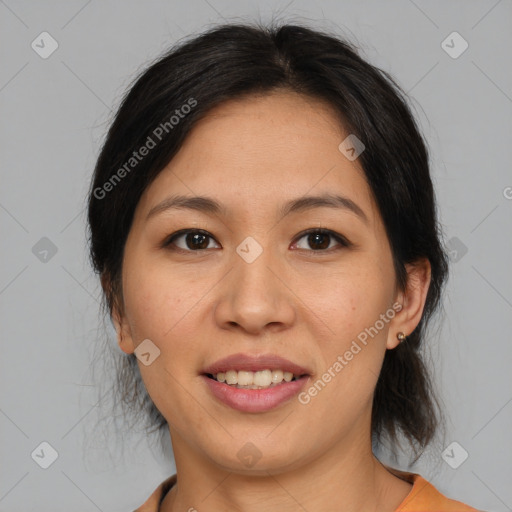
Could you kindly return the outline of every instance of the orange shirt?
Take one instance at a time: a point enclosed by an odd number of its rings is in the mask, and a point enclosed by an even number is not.
[[[418,474],[399,471],[388,467],[391,472],[414,485],[410,492],[398,507],[395,512],[479,512],[478,510],[455,500],[450,499],[443,495],[430,483]],[[175,474],[167,479],[159,485],[144,504],[138,508],[133,512],[159,512],[160,504],[171,487],[176,483],[177,475]]]

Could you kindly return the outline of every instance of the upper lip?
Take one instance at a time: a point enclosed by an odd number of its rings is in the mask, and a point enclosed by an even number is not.
[[[274,354],[251,355],[249,354],[237,353],[218,360],[204,369],[202,373],[214,375],[220,372],[224,372],[231,370],[253,371],[254,372],[268,369],[271,370],[282,370],[285,372],[290,372],[296,375],[310,374],[309,370],[284,358]]]

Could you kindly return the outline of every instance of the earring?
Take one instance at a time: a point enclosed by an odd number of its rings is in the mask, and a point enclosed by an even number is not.
[[[397,335],[397,337],[401,344],[406,338],[406,336],[403,332],[399,332]]]

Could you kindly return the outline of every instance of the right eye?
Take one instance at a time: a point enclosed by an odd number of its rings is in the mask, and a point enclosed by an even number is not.
[[[169,236],[164,243],[163,246],[172,250],[173,250],[173,246],[181,250],[189,252],[210,249],[209,244],[211,240],[214,240],[211,234],[203,230],[191,229],[185,229],[176,232]],[[220,246],[216,247],[220,249]]]

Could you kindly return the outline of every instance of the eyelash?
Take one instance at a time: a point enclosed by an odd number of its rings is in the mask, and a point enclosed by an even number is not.
[[[184,229],[176,232],[166,238],[161,247],[167,248],[174,251],[190,253],[193,252],[201,252],[210,249],[196,249],[198,250],[185,249],[175,246],[171,248],[174,244],[175,240],[182,236],[189,234],[200,234],[208,237],[214,239],[212,235],[206,231],[199,229]],[[323,228],[311,228],[299,234],[295,239],[294,244],[303,238],[311,234],[318,234],[327,235],[331,237],[339,243],[341,247],[346,248],[350,247],[354,245],[341,235],[331,230]],[[295,249],[301,251],[305,251],[315,253],[328,253],[341,248],[331,248],[314,250],[315,249]]]

